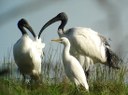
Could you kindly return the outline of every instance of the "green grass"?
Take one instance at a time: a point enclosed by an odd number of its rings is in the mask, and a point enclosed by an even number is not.
[[[78,91],[73,83],[70,82],[65,76],[63,66],[62,64],[60,54],[59,56],[61,49],[58,53],[58,47],[57,50],[53,50],[51,47],[48,51],[46,51],[45,57],[43,61],[42,68],[42,85],[38,85],[34,84],[30,86],[28,83],[22,84],[21,77],[19,77],[20,75],[15,75],[16,70],[13,68],[15,64],[13,60],[11,61],[7,59],[4,59],[3,64],[4,62],[3,68],[5,67],[9,67],[11,72],[10,73],[9,75],[3,76],[0,77],[0,95],[128,95],[128,85],[126,81],[127,81],[127,67],[125,66],[120,69],[121,70],[116,70],[110,69],[106,66],[102,65],[94,65],[95,69],[91,72],[91,75],[88,81],[89,85],[89,92],[87,92],[84,88],[80,86]],[[20,78],[21,79],[17,79],[17,76]]]
[[[79,92],[75,87],[75,86],[66,79],[61,82],[54,84],[56,83],[47,84],[49,83],[42,83],[42,85],[38,86],[37,85],[33,85],[31,86],[26,84],[22,84],[21,81],[16,80],[12,79],[0,78],[0,95],[128,95],[128,85],[122,81],[116,80],[94,80],[89,81],[90,88],[90,92],[89,93],[85,91],[83,87],[80,87]]]

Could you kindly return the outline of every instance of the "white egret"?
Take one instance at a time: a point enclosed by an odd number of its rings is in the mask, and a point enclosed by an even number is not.
[[[91,62],[97,63],[101,63],[109,66],[115,68],[120,68],[117,65],[117,64],[119,60],[118,59],[118,55],[117,57],[115,53],[113,53],[113,52],[110,47],[110,46],[107,41],[106,38],[97,32],[96,32],[89,28],[80,27],[76,27],[68,29],[69,30],[64,30],[65,25],[67,24],[68,18],[66,14],[67,13],[62,12],[60,13],[56,16],[50,20],[44,25],[40,31],[39,36],[39,38],[41,34],[44,29],[46,28],[50,25],[58,21],[61,21],[61,23],[59,27],[58,28],[58,33],[59,37],[67,37],[69,40],[71,44],[71,54],[75,56],[76,58],[80,58],[78,57],[81,56],[88,57]],[[88,68],[87,66],[86,68]]]
[[[20,71],[23,76],[23,82],[25,82],[26,76],[27,75],[29,75],[31,78],[31,80],[38,80],[41,78],[39,77],[41,73],[41,63],[42,49],[44,48],[45,44],[43,43],[41,43],[41,39],[37,37],[36,36],[32,28],[25,19],[21,19],[18,23],[18,27],[20,30],[22,34],[22,37],[14,44],[13,51],[14,59]],[[31,39],[24,28],[27,28],[32,34],[35,39],[34,40],[34,41]]]
[[[53,41],[62,43],[64,46],[62,57],[63,59],[64,69],[65,67],[65,72],[68,78],[76,84],[76,86],[80,85],[81,84],[84,88],[85,86],[85,88],[88,92],[89,88],[86,78],[84,71],[78,60],[73,56],[70,54],[70,44],[69,40],[65,37],[63,37],[59,39],[55,39],[51,41]]]

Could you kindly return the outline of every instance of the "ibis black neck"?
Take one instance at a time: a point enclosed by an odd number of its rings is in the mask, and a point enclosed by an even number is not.
[[[22,34],[23,35],[27,34],[26,30],[22,27],[25,27],[20,23],[18,23],[18,27],[20,30]]]
[[[21,19],[18,23],[18,27],[21,31],[22,35],[23,35],[27,34],[26,30],[23,28],[27,28],[32,34],[35,39],[36,36],[32,28],[25,19]]]

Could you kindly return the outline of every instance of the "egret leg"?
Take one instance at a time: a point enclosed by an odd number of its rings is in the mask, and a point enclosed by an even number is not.
[[[75,87],[79,93],[79,90],[80,92],[78,85],[79,87],[79,81],[78,83],[77,79],[74,78],[74,83]]]

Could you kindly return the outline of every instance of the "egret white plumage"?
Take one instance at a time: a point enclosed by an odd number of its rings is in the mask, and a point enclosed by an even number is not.
[[[65,72],[69,79],[75,83],[76,85],[77,86],[81,84],[88,92],[89,88],[86,78],[84,71],[78,60],[73,56],[70,54],[70,44],[69,40],[65,37],[63,37],[59,39],[55,39],[51,41],[53,41],[62,43],[64,46],[62,57],[63,58],[63,62],[65,70]]]
[[[15,43],[13,47],[13,51],[14,59],[20,71],[23,76],[23,81],[25,81],[26,77],[25,75],[30,75],[32,81],[33,80],[38,80],[40,79],[41,69],[41,62],[42,50],[45,46],[45,44],[41,42],[41,39],[37,37],[36,36],[32,28],[25,19],[21,19],[18,23],[18,27],[20,30],[22,34],[22,37]],[[31,39],[24,28],[27,28],[32,34],[35,39],[33,40]]]
[[[96,32],[89,28],[80,27],[76,27],[68,29],[69,30],[64,30],[65,25],[67,24],[68,18],[66,14],[67,13],[62,12],[60,13],[56,16],[50,20],[44,25],[40,31],[39,36],[41,35],[42,31],[50,25],[58,21],[61,21],[61,23],[59,27],[58,28],[58,35],[61,37],[67,37],[69,40],[71,44],[71,54],[75,56],[76,56],[77,59],[80,55],[91,58],[94,63],[101,63],[111,66],[109,67],[118,68],[117,64],[117,60],[118,58],[115,54],[111,49],[109,44],[108,43],[106,38],[97,32]]]

